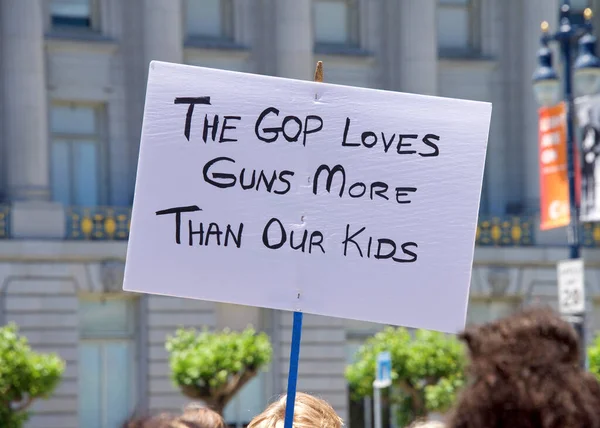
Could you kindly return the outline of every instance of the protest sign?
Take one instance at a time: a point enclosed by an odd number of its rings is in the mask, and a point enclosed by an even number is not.
[[[157,62],[151,62],[124,283],[124,290],[248,305],[454,332],[464,326],[491,106],[485,103],[355,88]]]

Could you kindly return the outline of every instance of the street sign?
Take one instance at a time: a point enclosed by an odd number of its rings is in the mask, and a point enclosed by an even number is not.
[[[561,314],[571,315],[584,313],[585,309],[585,296],[584,273],[584,267],[583,260],[578,259],[566,260],[558,262],[557,266],[559,310]]]
[[[389,352],[382,352],[378,355],[377,360],[376,379],[374,383],[374,387],[379,389],[389,387],[391,384],[391,356]]]

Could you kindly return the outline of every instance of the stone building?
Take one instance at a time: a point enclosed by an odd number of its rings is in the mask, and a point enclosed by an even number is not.
[[[231,425],[245,424],[286,386],[292,314],[275,311],[163,297],[124,294],[121,289],[148,65],[151,59],[309,80],[316,60],[324,60],[326,82],[493,102],[493,115],[472,284],[470,320],[483,321],[507,314],[532,301],[556,302],[555,262],[567,256],[565,231],[538,232],[537,106],[533,100],[530,78],[535,65],[540,20],[556,24],[559,0],[0,0],[0,323],[15,321],[37,350],[58,352],[68,362],[64,380],[52,398],[35,404],[28,428],[114,428],[135,409],[179,410],[186,401],[170,383],[164,340],[178,325],[241,328],[250,323],[272,335],[275,358],[268,371],[256,378],[225,411]],[[305,316],[299,389],[327,398],[352,427],[369,426],[370,402],[350,403],[343,371],[356,348],[379,326],[323,317]],[[584,226],[590,329],[598,325],[600,255],[595,248],[600,241],[600,229],[594,225]],[[571,0],[577,14],[588,4],[583,0]]]

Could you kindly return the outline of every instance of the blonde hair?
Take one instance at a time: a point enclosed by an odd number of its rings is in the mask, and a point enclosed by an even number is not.
[[[305,393],[298,392],[296,395],[293,424],[294,428],[339,428],[343,427],[343,422],[332,407],[325,401]],[[283,395],[280,399],[273,403],[262,413],[254,418],[247,427],[249,428],[283,428],[284,424],[287,396]]]
[[[445,427],[444,423],[443,423],[439,421],[418,421],[411,425],[410,428],[443,428]]]

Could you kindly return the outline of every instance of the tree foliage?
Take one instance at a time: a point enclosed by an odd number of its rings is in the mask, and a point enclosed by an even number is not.
[[[28,418],[27,409],[35,399],[47,398],[59,384],[65,367],[64,361],[54,354],[38,354],[31,349],[26,338],[18,334],[18,329],[15,323],[0,327],[0,426],[4,428],[21,428]]]
[[[202,400],[214,410],[222,414],[225,407],[240,389],[257,374],[259,370],[270,362],[272,355],[272,348],[268,335],[262,332],[258,334],[250,327],[241,332],[232,332],[227,329],[222,332],[210,332],[206,330],[199,333],[192,329],[178,329],[174,336],[167,337],[166,348],[170,355],[170,365],[172,379],[185,395],[193,399]]]
[[[588,361],[589,367],[589,371],[595,375],[600,382],[600,336],[596,336],[594,340],[590,346],[587,350]]]
[[[353,363],[346,369],[346,376],[349,383],[352,395],[356,399],[372,395],[375,376],[377,355],[384,351],[390,351],[392,362],[392,387],[387,396],[389,402],[399,405],[400,423],[405,424],[430,412],[440,412],[445,410],[453,403],[457,390],[463,385],[465,362],[465,355],[463,346],[455,337],[436,332],[421,330],[416,331],[414,337],[405,329],[389,327],[367,340],[365,344],[358,350]]]

